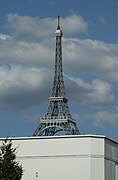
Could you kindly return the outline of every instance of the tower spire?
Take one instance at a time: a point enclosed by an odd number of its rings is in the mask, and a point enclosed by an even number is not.
[[[43,118],[41,118],[39,126],[34,133],[33,136],[52,136],[61,131],[65,132],[63,133],[65,134],[72,135],[76,134],[80,134],[80,133],[76,126],[76,122],[72,117],[69,111],[69,109],[68,107],[65,89],[63,77],[62,60],[62,44],[61,40],[62,36],[62,32],[60,28],[60,16],[58,16],[58,24],[57,28],[55,32],[56,40],[55,61],[55,69],[53,85],[51,96],[49,99],[49,105],[46,113]]]
[[[58,14],[58,24],[57,29],[60,29],[60,16]]]

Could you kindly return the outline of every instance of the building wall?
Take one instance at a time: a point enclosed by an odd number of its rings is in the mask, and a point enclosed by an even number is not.
[[[118,143],[114,143],[114,142],[107,139],[105,141],[105,180],[112,180],[110,179],[114,180],[118,180],[118,177],[116,173],[118,173],[118,171],[116,167],[118,163]]]
[[[37,179],[48,180],[46,179],[56,180],[60,179],[65,180],[71,180],[77,178],[84,180],[90,180],[90,141],[89,139],[67,138],[48,138],[44,139],[40,138],[42,139],[31,139],[24,141],[25,140],[20,140],[20,145],[18,155],[18,157],[21,162],[21,159],[26,170],[24,174],[23,180],[31,179]],[[13,144],[17,146],[17,141]],[[30,163],[32,166],[28,167]],[[37,172],[38,173],[38,177],[36,177]]]
[[[47,137],[38,137],[16,138],[12,140],[14,147],[18,146],[17,158],[23,165],[24,170],[24,174],[22,180],[40,180],[38,179],[45,180],[85,180],[116,180],[111,178],[116,178],[115,177],[115,166],[109,163],[109,158],[111,158],[111,150],[112,152],[112,156],[114,159],[114,165],[118,160],[117,154],[118,150],[117,143],[113,143],[112,141],[106,140],[104,136],[84,135],[84,136],[81,135],[77,136],[69,136]],[[112,167],[112,170],[110,171],[107,170],[107,167]],[[105,179],[105,174],[112,179]],[[112,173],[109,176],[108,173]]]
[[[23,165],[25,168],[23,180],[37,179],[48,180],[46,179],[56,180],[60,179],[65,180],[79,179],[80,180],[104,180],[104,139],[102,138],[86,137],[76,136],[72,136],[74,137],[63,137],[43,138],[29,139],[17,141],[14,142],[16,147],[18,142],[20,143],[18,154],[18,159],[23,162]],[[37,175],[38,173],[38,177],[36,177]]]

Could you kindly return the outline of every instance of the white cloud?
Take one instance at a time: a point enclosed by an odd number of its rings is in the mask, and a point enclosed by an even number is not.
[[[0,67],[0,106],[5,108],[7,107],[12,108],[16,108],[23,109],[21,108],[37,105],[45,101],[45,100],[48,101],[48,97],[50,94],[52,82],[53,81],[52,74],[49,70],[43,69],[18,65],[10,64],[12,65],[7,66],[5,65]],[[105,107],[107,104],[107,107],[113,105],[114,101],[114,97],[112,93],[112,89],[111,85],[106,82],[97,79],[92,81],[91,83],[85,82],[82,79],[73,77],[66,76],[66,81],[68,96],[70,97],[71,101],[78,103],[82,105],[93,106],[100,107],[98,106]]]
[[[118,45],[116,44],[108,44],[101,41],[94,40],[88,39],[84,40],[76,39],[65,39],[64,42],[63,52],[64,60],[64,61],[66,64],[65,68],[66,67],[72,71],[81,72],[87,72],[91,74],[93,74],[100,78],[114,81],[118,81],[118,77],[117,79],[113,74],[117,72],[118,70]]]
[[[51,84],[52,80],[48,81],[49,77],[47,71],[48,70],[54,72],[54,61],[55,39],[47,36],[53,34],[54,28],[55,30],[56,19],[48,18],[43,19],[28,17],[30,16],[20,16],[17,14],[8,14],[8,20],[9,24],[8,27],[10,27],[12,31],[13,37],[6,35],[1,34],[0,49],[0,73],[2,78],[0,78],[0,86],[1,92],[0,96],[1,100],[1,106],[6,106],[11,104],[11,106],[21,106],[28,106],[39,103],[44,100],[50,89],[46,89],[47,85]],[[75,38],[63,38],[63,59],[64,71],[69,70],[72,74],[75,73],[79,76],[79,74],[90,73],[88,74],[94,75],[92,81],[88,83],[79,78],[71,77],[68,74],[67,81],[67,90],[72,98],[71,100],[78,101],[81,105],[100,106],[113,105],[115,99],[112,91],[112,87],[111,82],[118,82],[118,57],[118,44],[108,44],[101,41],[94,40],[88,39],[82,40]],[[81,32],[85,32],[87,29],[87,25],[81,17],[76,15],[72,15],[61,20],[62,22],[63,28],[65,32],[72,34]],[[27,82],[35,76],[35,81]],[[33,99],[31,94],[35,94]],[[45,36],[47,37],[43,39],[40,38]],[[48,69],[46,71],[40,69]],[[40,98],[35,98],[40,95]],[[69,26],[72,27],[69,30]],[[80,25],[81,29],[78,29]],[[25,36],[26,32],[28,36]],[[4,66],[5,63],[8,66]],[[40,40],[37,41],[38,37]],[[43,84],[40,85],[41,81]]]
[[[92,87],[92,92],[88,94],[89,102],[87,102],[89,106],[89,104],[97,105],[98,104],[102,106],[102,105],[106,106],[106,105],[108,106],[112,104],[113,104],[114,97],[112,93],[112,88],[110,84],[106,82],[104,82],[98,79],[94,80],[92,82],[91,89]],[[85,101],[86,103],[86,100]]]
[[[12,62],[17,63],[21,63],[27,65],[32,65],[34,67],[38,66],[39,67],[49,67],[50,62],[53,58],[54,60],[54,50],[52,50],[52,48],[47,46],[46,43],[38,44],[40,43],[29,43],[21,41],[14,41],[12,38],[11,40],[3,41],[0,44],[0,64],[8,63],[8,64]]]
[[[94,74],[96,77],[110,81],[118,82],[118,78],[117,74],[118,70],[118,45],[116,44],[109,44],[99,41],[95,40],[95,41],[89,39],[85,40],[75,39],[72,38],[70,39],[66,38],[68,39],[63,39],[63,62],[65,70],[67,69],[74,72],[79,72],[84,73],[86,72],[90,74]],[[16,41],[11,38],[0,42],[0,64],[5,63],[9,63],[13,62],[18,63],[22,63],[26,65],[30,65],[34,67],[45,68],[50,68],[54,67],[54,57],[55,43],[55,39],[53,38],[46,39],[40,42],[41,43],[33,42]]]
[[[112,93],[112,86],[108,83],[104,81],[97,79],[93,80],[91,83],[85,82],[82,79],[73,77],[68,77],[69,81],[70,79],[70,84],[72,87],[72,91],[69,93],[72,93],[73,100],[74,100],[79,103],[83,105],[91,106],[96,107],[101,107],[110,106],[114,104],[114,97]],[[69,86],[68,89],[70,88]]]
[[[54,28],[55,20],[51,18],[41,19],[37,17],[38,18],[34,18],[29,16],[20,16],[17,14],[10,14],[6,17],[8,17],[8,27],[11,28],[13,37],[18,40],[31,41],[39,41],[40,38],[43,38],[47,36],[53,35],[53,31],[55,30],[51,30]]]
[[[92,123],[93,125],[94,126],[99,128],[103,128],[104,129],[107,123],[108,124],[118,126],[118,113],[117,111],[113,111],[109,112],[111,111],[107,111],[103,110],[105,111],[99,111],[92,114],[84,115],[79,118],[84,121],[88,121]]]
[[[117,112],[113,112],[101,111],[102,112],[98,112],[95,114],[93,116],[94,120],[93,118],[93,125],[98,126],[96,127],[103,126],[104,128],[104,123],[110,123],[110,124],[114,123],[118,123],[118,113]]]
[[[27,16],[20,16],[17,14],[8,14],[8,27],[11,27],[13,35],[17,40],[9,39],[4,42],[0,42],[0,55],[1,63],[6,61],[6,63],[10,61],[15,62],[19,62],[34,66],[44,67],[44,68],[54,64],[50,62],[54,60],[55,41],[53,32],[57,23],[57,19],[47,18],[42,19],[38,18],[35,18]],[[118,44],[111,44],[105,43],[101,41],[88,39],[82,40],[75,38],[63,38],[63,61],[64,67],[74,72],[80,72],[84,73],[87,72],[96,76],[101,79],[109,80],[118,82],[118,78],[117,74],[118,70]],[[74,14],[65,18],[62,18],[61,23],[63,25],[62,30],[65,31],[65,35],[67,33],[73,34],[81,31],[84,32],[87,30],[87,26],[86,22],[81,17]],[[53,35],[53,38],[50,38],[50,35]],[[30,42],[27,42],[28,38]],[[42,40],[39,38],[43,37]]]
[[[75,14],[72,15],[67,17],[63,19],[62,20],[61,25],[62,23],[62,28],[65,35],[68,34],[66,35],[71,34],[69,35],[73,34],[84,33],[82,32],[87,33],[88,29],[88,26],[87,21],[86,23],[82,17]]]
[[[106,17],[102,16],[99,16],[99,19],[100,23],[104,24],[103,25],[107,24],[107,22]]]
[[[3,40],[4,41],[8,39],[11,39],[12,37],[8,35],[0,33],[0,41]]]
[[[13,37],[18,40],[31,41],[38,41],[43,38],[50,37],[48,36],[53,36],[56,26],[57,22],[57,18],[47,18],[41,19],[37,17],[38,18],[34,18],[29,16],[20,16],[17,14],[10,14],[6,17],[8,17],[8,27],[11,28]],[[88,25],[83,19],[81,16],[78,16],[74,14],[62,19],[61,20],[61,25],[65,34],[76,34],[84,32],[87,32],[88,26]]]
[[[28,107],[39,104],[47,98],[49,93],[49,89],[47,89],[47,87],[49,88],[50,86],[50,72],[49,72],[45,69],[40,69],[29,67],[23,67],[19,65],[13,65],[9,66],[1,66],[0,69],[0,106],[4,108],[8,107],[11,108],[17,108],[21,109],[25,107]]]

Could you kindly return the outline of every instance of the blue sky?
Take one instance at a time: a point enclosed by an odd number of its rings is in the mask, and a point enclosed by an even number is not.
[[[37,127],[39,122],[39,119],[46,113],[48,105],[48,98],[50,95],[52,86],[54,67],[55,39],[54,34],[57,24],[57,15],[61,14],[61,26],[63,33],[63,59],[64,77],[68,101],[69,99],[69,108],[72,115],[76,120],[79,129],[82,134],[103,134],[113,139],[118,140],[118,85],[118,22],[118,4],[117,0],[68,0],[59,0],[61,1],[53,0],[5,0],[7,1],[1,0],[0,3],[0,65],[0,136],[31,136]]]

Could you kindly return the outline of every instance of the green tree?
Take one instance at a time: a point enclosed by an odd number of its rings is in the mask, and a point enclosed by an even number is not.
[[[17,148],[13,148],[12,145],[12,144],[11,140],[5,139],[7,140],[3,141],[1,146],[0,147],[0,180],[20,180],[23,174],[23,172],[22,165],[18,165],[20,164],[16,161],[16,154]]]

